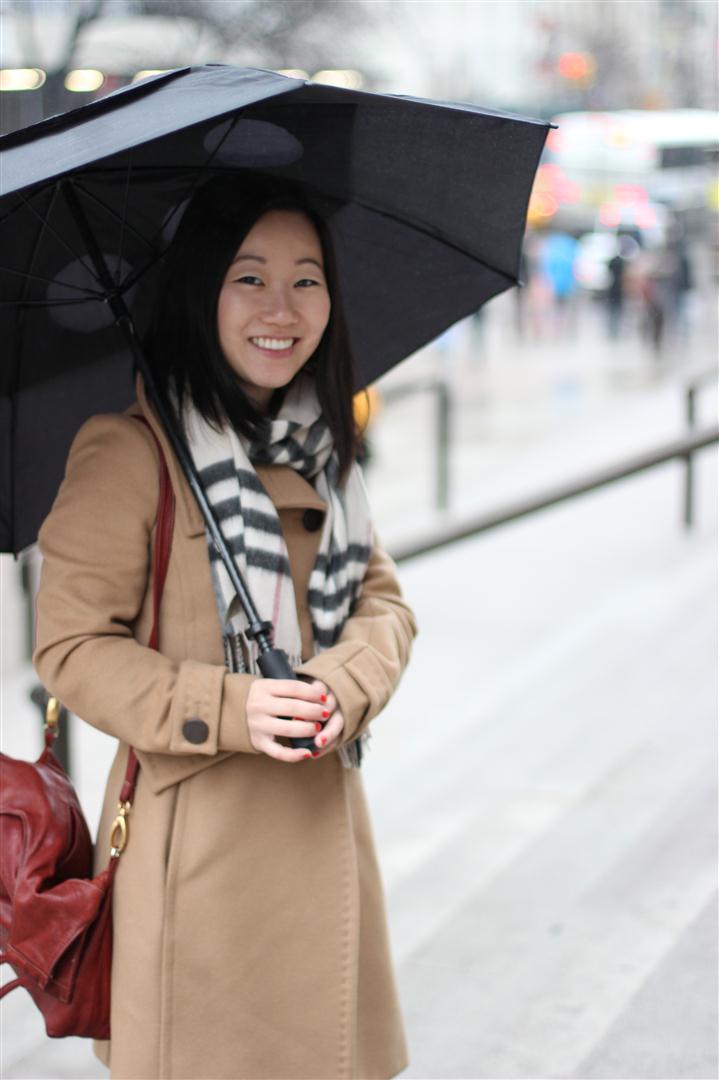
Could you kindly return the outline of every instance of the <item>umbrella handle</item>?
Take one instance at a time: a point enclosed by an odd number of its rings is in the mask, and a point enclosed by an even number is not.
[[[257,660],[257,665],[265,678],[276,679],[290,679],[297,680],[298,677],[290,666],[289,659],[286,653],[280,649],[273,648],[260,655]],[[317,750],[313,737],[293,737],[289,739],[294,749]],[[287,717],[282,719],[291,719]]]

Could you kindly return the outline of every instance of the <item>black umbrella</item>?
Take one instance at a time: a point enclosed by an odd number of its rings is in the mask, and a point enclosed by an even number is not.
[[[340,284],[361,385],[365,385],[490,298],[516,283],[528,197],[549,124],[469,106],[345,90],[286,78],[269,71],[209,66],[168,72],[0,139],[0,339],[4,343],[0,376],[0,443],[4,468],[0,481],[0,551],[18,551],[32,543],[57,491],[70,442],[84,419],[97,412],[123,410],[134,397],[127,332],[115,324],[124,304],[140,334],[146,328],[156,267],[193,189],[217,171],[250,167],[301,181],[328,222],[337,253]]]
[[[93,413],[122,410],[133,400],[132,361],[136,362],[225,562],[264,657],[270,662],[270,629],[253,608],[195,474],[189,454],[157,395],[137,342],[150,313],[157,266],[193,191],[216,172],[250,168],[300,181],[331,230],[352,347],[362,387],[493,296],[516,284],[528,199],[549,124],[466,105],[344,90],[287,78],[270,71],[211,65],[171,71],[1,139],[0,236],[0,334],[5,348],[0,377],[0,550],[16,552],[33,542],[58,488],[69,444],[82,422]],[[292,675],[281,665],[265,674]]]

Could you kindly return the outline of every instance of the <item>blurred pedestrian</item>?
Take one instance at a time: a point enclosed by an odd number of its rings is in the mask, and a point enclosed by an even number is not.
[[[516,338],[520,341],[524,340],[526,333],[526,305],[529,292],[531,270],[530,261],[527,254],[526,239],[520,255],[519,284],[514,290],[514,309]]]
[[[577,286],[575,271],[575,262],[579,245],[573,236],[559,231],[553,231],[545,239],[540,250],[540,270],[549,286],[551,298],[553,331],[555,337],[564,336],[574,325],[574,316],[572,306]]]
[[[606,296],[608,323],[607,321],[609,337],[616,340],[620,335],[623,321],[627,288],[626,273],[628,262],[635,256],[638,249],[637,243],[630,236],[619,236],[617,250],[607,264],[609,275],[609,284]]]
[[[685,237],[680,237],[676,242],[673,249],[673,271],[671,280],[672,298],[672,320],[678,337],[685,340],[689,337],[689,297],[694,287],[694,273],[687,243]]]
[[[643,306],[642,327],[645,337],[657,357],[663,353],[667,328],[673,312],[673,292],[674,260],[670,249],[664,245],[644,251],[639,264],[640,294]]]
[[[275,645],[287,653],[299,680],[263,679],[225,567],[216,554],[184,475],[137,375],[138,401],[123,415],[94,416],[81,428],[70,451],[64,483],[39,536],[44,561],[38,597],[35,665],[46,687],[81,717],[120,741],[107,789],[99,836],[108,834],[131,746],[140,762],[128,842],[118,865],[113,897],[112,1039],[95,1047],[115,1078],[392,1077],[407,1065],[406,1048],[390,959],[381,885],[358,765],[368,726],[390,697],[408,660],[416,623],[401,595],[393,564],[376,541],[358,465],[349,350],[329,233],[289,182],[248,173],[208,181],[190,202],[164,262],[164,280],[146,345],[158,390],[180,418],[189,449],[256,606],[272,615]],[[166,459],[177,505],[171,553],[159,618],[159,652],[146,647],[153,618],[152,556],[159,478],[155,433]],[[98,868],[108,859],[99,845]]]

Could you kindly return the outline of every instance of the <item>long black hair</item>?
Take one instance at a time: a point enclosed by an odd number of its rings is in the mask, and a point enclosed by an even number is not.
[[[254,439],[262,436],[264,418],[245,393],[221,349],[217,324],[218,300],[227,269],[248,232],[266,211],[283,209],[305,212],[317,229],[322,248],[331,307],[328,324],[316,349],[303,368],[313,373],[320,406],[332,434],[342,479],[357,454],[358,438],[353,413],[354,374],[351,348],[342,306],[333,245],[326,223],[312,206],[300,187],[284,179],[248,170],[214,177],[198,189],[188,204],[175,235],[166,252],[153,317],[143,345],[158,389],[166,401],[171,387],[182,404],[188,395],[201,415],[218,431],[227,421],[239,432]],[[273,393],[268,411],[275,413],[282,402],[286,387]]]

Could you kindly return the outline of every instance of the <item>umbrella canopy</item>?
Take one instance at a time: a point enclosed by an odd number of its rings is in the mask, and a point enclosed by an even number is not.
[[[269,71],[212,65],[163,73],[98,101],[0,139],[0,332],[5,348],[0,373],[0,551],[18,551],[32,542],[57,490],[69,444],[81,423],[92,413],[122,410],[133,398],[131,353],[114,323],[108,296],[116,291],[124,300],[141,335],[148,323],[159,262],[194,189],[219,171],[253,168],[301,182],[330,229],[337,256],[339,281],[361,387],[367,384],[490,298],[516,283],[529,194],[549,124],[466,105],[352,91],[287,78]],[[89,253],[88,229],[103,256],[112,280],[101,281]]]

